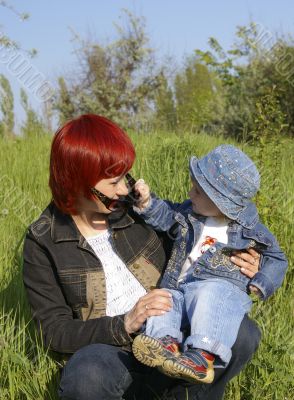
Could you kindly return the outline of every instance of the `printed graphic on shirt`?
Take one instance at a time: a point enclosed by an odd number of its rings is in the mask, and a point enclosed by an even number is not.
[[[200,235],[198,239],[184,263],[179,277],[179,281],[185,278],[188,273],[193,271],[193,266],[197,259],[203,255],[211,246],[217,242],[225,244],[229,243],[228,242],[228,236],[227,232],[228,224],[228,219],[223,217],[207,217],[204,224]]]
[[[210,236],[206,236],[204,241],[201,243],[200,250],[201,254],[203,254],[209,249],[211,245],[215,244],[217,241],[217,239]]]

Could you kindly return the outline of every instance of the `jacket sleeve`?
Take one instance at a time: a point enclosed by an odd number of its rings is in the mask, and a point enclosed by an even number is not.
[[[175,216],[178,212],[182,212],[187,206],[190,202],[188,200],[183,203],[174,203],[168,200],[159,199],[156,195],[152,193],[150,201],[148,206],[142,210],[137,207],[133,207],[134,211],[143,218],[145,222],[157,231],[166,232],[176,223]]]
[[[262,294],[261,298],[265,300],[275,292],[281,285],[285,276],[286,271],[288,263],[285,255],[279,246],[275,238],[273,236],[273,241],[271,245],[267,247],[267,249],[262,251],[260,267],[259,270],[251,280],[250,283],[260,289]]]
[[[73,318],[72,310],[66,301],[61,289],[55,269],[54,264],[45,248],[40,245],[31,232],[28,232],[25,240],[24,247],[23,279],[29,301],[35,321],[42,334],[45,346],[56,352],[63,353],[73,353],[83,346],[95,343],[101,343],[115,345],[126,345],[130,343],[132,339],[125,330],[124,325],[124,316],[104,317],[84,321]]]

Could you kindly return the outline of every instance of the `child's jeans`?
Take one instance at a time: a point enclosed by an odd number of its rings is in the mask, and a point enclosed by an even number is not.
[[[216,279],[198,280],[191,276],[179,283],[177,290],[165,289],[171,292],[173,297],[173,309],[161,316],[149,317],[146,323],[146,335],[158,338],[169,335],[177,339],[180,343],[183,342],[184,350],[189,346],[205,350],[217,356],[214,366],[224,367],[229,363],[232,354],[231,349],[236,339],[241,322],[245,314],[249,312],[252,303],[250,297],[235,285],[222,279]],[[189,324],[190,326],[190,335],[184,339],[181,329]]]

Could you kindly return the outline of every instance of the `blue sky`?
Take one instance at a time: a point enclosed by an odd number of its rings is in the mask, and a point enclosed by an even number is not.
[[[73,53],[73,49],[71,28],[83,37],[87,37],[90,32],[99,40],[115,39],[115,30],[113,22],[119,22],[122,8],[126,8],[135,14],[145,16],[146,20],[146,29],[151,41],[152,47],[156,48],[159,56],[170,55],[180,64],[185,54],[191,54],[195,48],[207,49],[207,41],[210,36],[215,36],[226,49],[233,42],[236,25],[246,25],[252,20],[262,25],[272,33],[291,33],[294,37],[294,2],[290,0],[257,0],[224,0],[220,1],[176,0],[42,0],[10,0],[18,11],[30,13],[30,19],[23,23],[13,12],[0,7],[0,30],[18,42],[26,49],[36,48],[38,52],[37,57],[30,61],[34,69],[53,85],[57,76],[74,69],[76,59]],[[0,58],[0,73],[4,73],[10,81],[16,96],[16,112],[18,124],[22,119],[23,113],[18,100],[18,93],[22,84],[9,70],[4,62]],[[40,109],[40,102],[34,94],[28,91],[30,102],[36,109]]]

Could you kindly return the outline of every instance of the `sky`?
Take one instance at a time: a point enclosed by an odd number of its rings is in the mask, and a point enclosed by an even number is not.
[[[56,88],[56,78],[74,70],[77,65],[73,42],[73,30],[83,38],[91,36],[102,42],[107,40],[111,41],[117,37],[114,23],[121,22],[122,9],[126,8],[137,16],[144,16],[146,20],[146,31],[150,39],[151,47],[155,48],[159,58],[169,55],[180,66],[186,55],[191,55],[196,48],[206,50],[209,37],[216,37],[225,49],[229,49],[233,41],[237,25],[247,25],[252,20],[274,35],[280,33],[294,35],[294,0],[208,0],[204,1],[192,0],[46,0],[7,0],[19,12],[28,12],[31,18],[23,22],[14,11],[0,7],[0,31],[19,43],[23,49],[37,49],[38,55],[30,60],[24,52],[17,54],[5,54],[0,47],[0,72],[9,79],[15,95],[15,113],[18,127],[25,116],[19,101],[19,93],[21,86],[26,90],[31,104],[38,112],[42,109],[43,100]],[[13,70],[13,57],[33,72],[38,74],[38,82],[30,88],[28,82]]]

